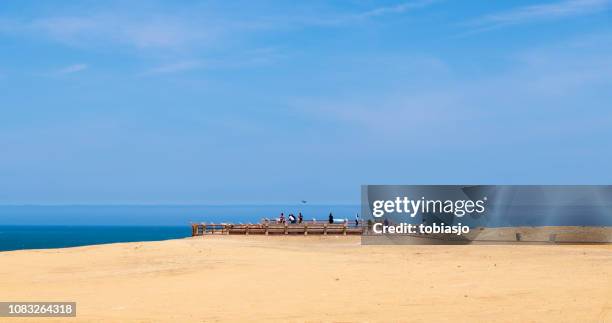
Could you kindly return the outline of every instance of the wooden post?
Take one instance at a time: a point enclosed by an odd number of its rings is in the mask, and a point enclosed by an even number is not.
[[[327,235],[327,224],[328,223],[324,224],[324,235]]]
[[[304,224],[304,234],[305,236],[308,235],[308,225],[306,224]]]
[[[247,225],[245,231],[245,235],[249,235],[249,231],[250,225]]]
[[[268,224],[266,224],[268,223],[264,224],[265,232],[266,237],[268,234]]]
[[[285,235],[288,235],[288,225],[286,224],[285,223],[284,230]]]
[[[343,235],[346,235],[347,233],[347,224],[345,221],[343,229]]]

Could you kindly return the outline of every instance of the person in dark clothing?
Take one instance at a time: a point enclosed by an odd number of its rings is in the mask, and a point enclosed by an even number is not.
[[[300,225],[303,221],[303,217],[301,213],[301,211],[298,215],[298,222]]]
[[[291,224],[295,224],[296,223],[296,219],[294,215],[295,214],[290,214],[289,216],[289,220]]]
[[[389,222],[387,218],[385,218],[384,221],[384,226],[389,226]]]
[[[331,212],[330,211],[329,218],[329,223],[332,224],[333,224],[334,220],[334,218]]]

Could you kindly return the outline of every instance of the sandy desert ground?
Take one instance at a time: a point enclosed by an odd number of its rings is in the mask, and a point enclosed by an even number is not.
[[[158,242],[127,243],[60,249],[0,252],[0,301],[77,301],[77,318],[11,319],[16,322],[107,322],[302,321],[317,322],[402,321],[431,322],[435,321],[470,322],[612,322],[612,245],[576,245],[360,246],[360,237],[324,236],[210,236]]]

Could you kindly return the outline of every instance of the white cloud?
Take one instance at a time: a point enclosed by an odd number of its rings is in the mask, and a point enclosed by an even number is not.
[[[271,47],[264,47],[241,51],[240,53],[233,53],[216,56],[207,57],[205,60],[201,59],[177,60],[172,62],[168,62],[150,68],[141,74],[141,76],[147,76],[161,74],[176,73],[199,69],[231,69],[257,67],[270,65],[285,58],[285,57],[277,48]]]
[[[190,60],[186,61],[182,61],[161,65],[150,69],[142,75],[149,75],[162,74],[182,72],[196,69],[204,67],[204,62],[197,60]]]
[[[36,37],[44,36],[54,41],[74,46],[85,47],[102,47],[112,43],[138,49],[178,49],[188,47],[194,44],[199,44],[211,38],[213,28],[207,28],[201,23],[196,24],[192,21],[184,18],[164,15],[158,15],[143,17],[138,17],[123,15],[98,14],[87,16],[55,16],[36,18],[29,20],[1,20],[0,25],[0,32],[22,35],[28,35]]]
[[[425,7],[437,2],[437,0],[422,0],[418,1],[414,1],[397,4],[398,5],[379,7],[353,16],[361,18],[366,18],[383,16],[389,14],[399,14],[413,9],[417,9]]]
[[[242,13],[234,11],[233,7],[213,10],[200,6],[188,11],[183,10],[165,11],[162,7],[140,12],[135,12],[118,8],[86,13],[65,12],[23,19],[16,18],[0,19],[0,32],[21,36],[42,38],[76,47],[97,48],[104,48],[110,45],[118,45],[126,49],[184,51],[194,49],[223,47],[225,43],[235,44],[236,40],[255,32],[264,32],[277,31],[287,27],[303,27],[344,25],[395,14],[399,14],[426,7],[441,0],[415,0],[388,6],[383,6],[356,12],[342,12],[336,8],[327,13],[320,10],[303,15],[294,11],[270,14],[260,14],[248,10]]]
[[[521,7],[508,11],[487,15],[475,20],[468,24],[478,30],[486,30],[503,26],[520,24],[546,20],[551,20],[588,15],[602,12],[608,10],[611,0],[566,0],[561,2],[533,5]]]
[[[291,104],[298,113],[319,122],[332,123],[338,132],[355,134],[355,141],[383,146],[403,145],[407,142],[414,147],[422,143],[430,147],[469,143],[475,145],[511,145],[518,142],[527,143],[535,137],[558,142],[557,134],[583,131],[580,126],[588,127],[590,131],[604,131],[612,118],[607,105],[612,95],[606,90],[612,86],[612,34],[590,37],[580,36],[578,41],[574,39],[556,44],[534,48],[509,55],[508,59],[513,62],[508,69],[478,77],[453,74],[452,65],[448,72],[448,81],[422,87],[410,85],[398,90],[355,91],[348,96],[340,94],[317,99],[309,98],[296,99]],[[419,71],[418,75],[434,74],[437,81],[441,79],[440,72],[434,65],[427,71]]]
[[[89,66],[86,64],[78,63],[80,64],[75,64],[68,66],[65,67],[57,71],[59,72],[56,73],[61,74],[70,74],[80,72],[87,69]]]
[[[285,20],[287,24],[294,24],[305,26],[330,26],[345,25],[371,19],[378,18],[389,15],[396,15],[408,12],[409,11],[427,7],[441,0],[416,0],[389,6],[382,6],[360,12],[348,13],[334,12],[326,15],[325,13],[319,12],[314,13],[307,16],[291,15],[277,19],[270,19],[282,25],[281,21]]]

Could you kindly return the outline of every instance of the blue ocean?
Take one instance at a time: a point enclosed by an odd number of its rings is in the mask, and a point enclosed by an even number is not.
[[[0,226],[0,251],[27,249],[59,248],[120,242],[149,241],[183,238],[191,235],[191,228],[188,226],[146,226]]]
[[[225,222],[240,223],[257,223],[264,218],[276,218],[282,211],[286,214],[302,212],[305,220],[325,220],[331,211],[336,218],[353,219],[360,210],[360,205],[277,205],[191,206],[157,205],[135,206],[108,205],[102,206],[81,205],[63,206],[39,206],[23,205],[21,206],[0,206],[0,251],[27,249],[58,248],[121,242],[150,241],[183,238],[191,235],[190,223],[221,223]],[[516,206],[512,216],[492,217],[486,222],[486,226],[539,226],[543,225],[602,226],[612,226],[612,218],[607,210],[603,211],[599,208],[591,209],[584,206],[556,210],[554,214],[529,207]],[[470,225],[468,218],[464,218],[466,224]]]
[[[0,251],[27,249],[58,248],[119,242],[152,241],[187,237],[191,235],[190,224],[203,222],[212,223],[230,222],[239,223],[257,223],[263,218],[276,218],[282,212],[288,214],[302,212],[305,219],[325,219],[331,211],[336,217],[352,219],[359,210],[359,205],[250,205],[228,206],[179,206],[167,205],[123,206],[119,205],[91,206],[74,205],[68,206],[41,206],[21,205],[19,206],[0,206]]]

